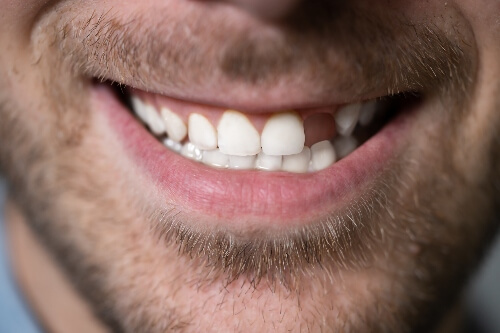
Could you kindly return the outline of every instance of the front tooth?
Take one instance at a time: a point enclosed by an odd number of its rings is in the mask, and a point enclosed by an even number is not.
[[[362,105],[360,102],[355,104],[350,104],[343,107],[335,114],[334,119],[335,117],[336,127],[337,131],[340,135],[347,136],[351,135],[355,127],[358,120],[359,114]]]
[[[309,166],[311,157],[311,152],[309,147],[304,147],[302,151],[298,154],[283,156],[282,170],[290,172],[300,173],[304,173],[308,171]]]
[[[234,169],[252,169],[255,167],[256,155],[248,156],[236,156],[232,155],[230,156],[229,157],[229,168]]]
[[[295,112],[285,112],[283,113],[275,114],[269,118],[263,130],[261,137],[262,151],[268,155],[291,155],[300,153],[304,149],[305,136],[302,118]]]
[[[342,158],[348,155],[357,148],[357,142],[355,138],[351,136],[346,136],[348,137],[337,137],[334,142],[334,147],[338,157]]]
[[[363,104],[363,105],[360,111],[359,122],[360,126],[367,126],[373,120],[377,105],[377,104],[376,100],[372,100]]]
[[[256,164],[256,168],[258,169],[270,171],[274,171],[281,170],[282,162],[282,156],[270,155],[265,154],[264,152],[260,152],[257,157]]]
[[[215,129],[208,119],[202,115],[197,113],[193,113],[189,115],[188,125],[189,141],[199,148],[203,150],[213,150],[217,148],[217,134]]]
[[[218,139],[218,144],[220,151],[226,154],[240,156],[244,156],[255,155],[259,153],[261,149],[261,143],[259,134],[253,125],[245,115],[239,112],[231,110],[227,110],[222,116],[217,127]]]
[[[175,141],[180,142],[186,137],[187,133],[187,129],[185,124],[183,120],[176,114],[167,108],[163,107],[161,110],[161,116],[164,122],[166,132],[168,137]]]
[[[181,155],[194,160],[199,161],[201,160],[203,155],[200,149],[190,142],[185,143],[180,151]]]
[[[220,168],[227,168],[229,163],[229,156],[223,153],[218,149],[214,149],[216,150],[212,150],[204,151],[203,154],[202,162],[205,164]]]
[[[312,167],[314,171],[318,171],[326,168],[332,164],[336,161],[336,153],[334,148],[330,141],[326,140],[314,144],[311,148],[311,159]]]

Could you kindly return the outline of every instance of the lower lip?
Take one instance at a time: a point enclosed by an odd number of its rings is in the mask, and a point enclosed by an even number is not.
[[[396,152],[403,147],[403,135],[408,124],[408,119],[413,112],[402,112],[381,130],[351,154],[326,169],[316,173],[296,174],[281,172],[226,170],[215,169],[185,158],[167,149],[142,126],[118,100],[109,87],[104,85],[96,85],[92,93],[92,100],[97,110],[104,112],[110,124],[129,155],[135,164],[146,173],[159,189],[165,203],[174,203],[181,210],[200,217],[206,223],[214,223],[237,228],[244,228],[249,226],[282,227],[298,226],[308,224],[329,213],[342,211],[348,203],[360,197],[390,163]]]

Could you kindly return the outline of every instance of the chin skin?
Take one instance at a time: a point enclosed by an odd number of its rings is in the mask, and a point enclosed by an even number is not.
[[[253,269],[234,274],[235,267],[221,262],[232,257],[210,257],[214,252],[206,249],[193,253],[177,234],[169,238],[157,230],[157,225],[176,219],[188,227],[205,218],[196,216],[164,190],[133,161],[133,154],[113,127],[113,120],[95,98],[95,86],[88,77],[90,72],[120,82],[118,65],[105,74],[92,72],[100,59],[98,53],[88,67],[79,67],[69,45],[58,43],[58,17],[69,16],[79,8],[69,9],[65,1],[56,4],[33,1],[31,6],[1,0],[0,4],[13,14],[0,24],[0,45],[6,46],[0,57],[0,166],[10,184],[10,195],[26,216],[30,225],[106,323],[117,329],[132,332],[199,331],[351,331],[396,332],[429,330],[452,303],[496,231],[495,217],[499,206],[500,102],[499,27],[494,24],[495,2],[454,1],[444,8],[435,2],[420,4],[393,1],[390,8],[411,20],[424,21],[432,17],[452,17],[439,27],[452,38],[464,38],[463,51],[470,63],[460,85],[452,85],[426,99],[408,129],[397,155],[391,159],[378,177],[363,184],[361,198],[348,207],[362,212],[354,217],[357,232],[343,234],[333,255],[309,263],[300,262],[285,279],[280,279],[276,272],[260,275]],[[154,67],[151,82],[139,82],[138,86],[152,84],[157,92],[169,91],[182,97],[199,94],[204,101],[204,82],[194,82],[185,96],[183,82],[173,89]],[[223,87],[235,83],[234,98],[241,97],[237,92],[252,88],[259,93],[260,85],[230,78],[223,80],[210,76]],[[147,6],[129,1],[119,15],[125,15],[136,6]],[[263,233],[259,229],[255,237],[243,232],[243,237],[257,242]],[[148,80],[142,67],[136,71],[141,80]],[[277,82],[263,76],[263,87]],[[133,76],[123,68],[124,81]],[[353,90],[338,88],[338,96]],[[371,5],[360,1],[360,6],[368,11]],[[290,85],[297,89],[301,85],[292,80]],[[103,1],[100,10],[113,2]],[[162,29],[170,23],[158,22]]]

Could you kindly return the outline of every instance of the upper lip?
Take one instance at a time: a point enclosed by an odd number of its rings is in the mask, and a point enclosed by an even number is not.
[[[270,113],[291,110],[322,109],[322,108],[329,109],[340,105],[361,102],[385,96],[388,94],[384,90],[358,95],[350,98],[344,97],[339,97],[326,93],[316,92],[316,94],[306,94],[307,87],[298,85],[297,86],[277,87],[271,90],[264,91],[257,87],[242,88],[239,90],[223,94],[219,91],[228,91],[223,83],[219,85],[220,89],[194,87],[180,91],[173,89],[164,89],[154,84],[143,84],[132,82],[124,85],[141,90],[162,95],[189,103],[199,104],[224,109],[230,109],[248,113]]]

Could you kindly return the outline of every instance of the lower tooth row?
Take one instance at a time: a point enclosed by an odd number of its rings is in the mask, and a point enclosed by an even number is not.
[[[326,140],[315,144],[311,148],[306,147],[298,154],[281,156],[277,155],[268,155],[261,151],[258,155],[238,156],[224,154],[219,149],[209,150],[202,150],[189,141],[183,144],[168,138],[163,139],[163,144],[171,150],[185,157],[213,167],[244,170],[249,170],[253,169],[271,171],[283,171],[301,173],[319,171],[328,167],[334,163],[339,159],[344,157],[357,148],[357,143],[355,138],[351,136],[345,137],[338,137],[332,142]]]

